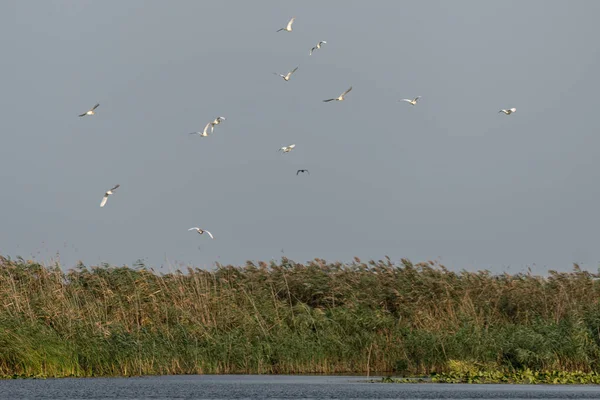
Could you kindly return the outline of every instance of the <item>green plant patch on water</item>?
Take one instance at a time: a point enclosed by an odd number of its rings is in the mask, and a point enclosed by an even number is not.
[[[450,372],[431,375],[431,382],[438,383],[463,383],[486,384],[498,383],[523,384],[600,384],[600,374],[596,372],[566,371],[533,371],[529,369],[509,372],[499,371],[478,371],[462,373]]]
[[[421,377],[417,378],[405,377],[401,378],[391,377],[384,377],[379,380],[373,380],[370,382],[383,383],[457,383],[480,384],[558,384],[562,385],[575,384],[600,384],[600,374],[595,372],[585,372],[577,371],[573,372],[565,371],[533,371],[526,369],[527,370],[509,372],[503,371],[479,371],[436,373],[432,373],[431,377],[423,378]]]

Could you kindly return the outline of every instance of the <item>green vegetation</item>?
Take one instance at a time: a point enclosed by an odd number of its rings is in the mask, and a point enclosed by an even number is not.
[[[502,383],[525,384],[600,384],[600,374],[596,372],[585,372],[577,371],[573,372],[557,371],[533,371],[528,368],[524,370],[507,372],[497,371],[477,371],[474,373],[456,374],[458,373],[444,373],[434,375],[431,379],[432,382],[443,383]]]
[[[302,265],[285,258],[275,263],[247,263],[244,267],[220,266],[214,271],[191,269],[162,275],[144,267],[79,266],[67,272],[57,266],[47,267],[20,259],[11,260],[0,257],[0,377],[110,376],[115,375],[233,373],[383,373],[406,376],[431,375],[435,381],[501,381],[498,371],[510,382],[581,382],[597,382],[600,369],[600,275],[582,271],[577,266],[569,273],[551,272],[546,278],[527,274],[493,276],[489,271],[455,273],[433,262],[412,265],[407,259],[396,265],[389,260],[330,264],[318,259]]]
[[[428,382],[439,383],[465,383],[488,384],[497,383],[520,384],[600,384],[600,373],[596,372],[570,371],[550,371],[546,370],[538,371],[534,371],[528,368],[517,370],[511,369],[507,367],[501,368],[495,363],[490,362],[485,364],[453,360],[449,360],[446,372],[436,373],[432,373],[430,378],[396,378],[388,376],[372,382],[387,383],[424,383]]]

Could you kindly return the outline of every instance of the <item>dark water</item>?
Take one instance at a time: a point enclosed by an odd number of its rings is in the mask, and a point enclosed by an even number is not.
[[[443,384],[396,384],[368,383],[364,377],[332,376],[264,376],[226,375],[224,376],[175,376],[124,378],[88,378],[33,380],[10,380],[0,381],[0,399],[184,399],[387,399],[600,399],[600,386],[481,385]]]

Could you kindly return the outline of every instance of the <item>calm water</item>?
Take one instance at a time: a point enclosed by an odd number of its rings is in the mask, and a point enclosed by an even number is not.
[[[129,378],[94,378],[31,380],[12,380],[0,381],[0,399],[187,399],[359,399],[520,399],[600,399],[600,386],[558,386],[427,384],[390,384],[368,383],[364,377],[330,376],[263,376],[228,375],[224,376],[172,376]]]

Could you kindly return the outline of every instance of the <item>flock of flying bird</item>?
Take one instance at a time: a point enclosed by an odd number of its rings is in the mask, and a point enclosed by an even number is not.
[[[189,134],[205,137],[209,136],[209,128],[211,135],[214,131],[214,127],[227,119],[223,116],[219,116],[207,123],[202,132],[192,132]],[[106,191],[99,206],[103,208],[106,204],[109,196],[113,194],[115,190],[119,188],[119,184]],[[323,102],[340,101],[344,101],[347,94],[352,90],[352,85],[337,97],[323,100]],[[298,66],[285,74],[274,73],[282,78],[286,82],[290,80],[292,76],[298,69]],[[292,32],[292,26],[296,18],[292,17],[285,27],[279,29],[275,32]],[[208,231],[195,226],[187,230],[190,231],[195,231],[201,235],[205,233],[212,239],[214,239],[213,235]],[[96,114],[95,110],[100,106],[99,102],[89,110],[79,115],[79,117],[92,116]],[[312,55],[316,50],[320,50],[327,42],[323,40],[318,42],[315,46],[311,48],[309,55]],[[278,150],[284,153],[289,153],[296,147],[295,143],[282,147]],[[401,102],[403,101],[415,106],[422,96],[418,96],[412,99],[404,99],[398,100]],[[497,112],[509,115],[517,111],[515,107],[508,109],[502,109]],[[306,173],[311,174],[307,169],[299,169],[295,174]]]

